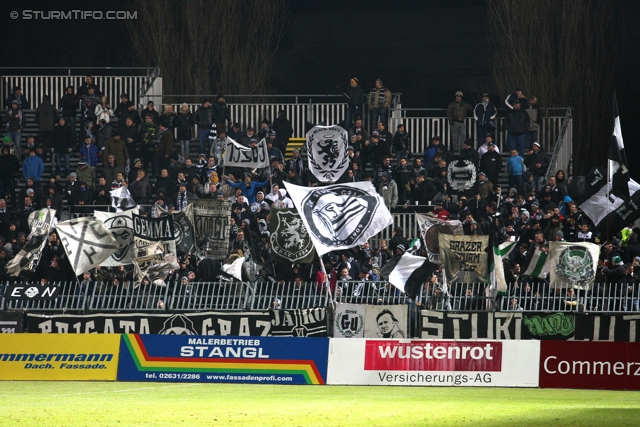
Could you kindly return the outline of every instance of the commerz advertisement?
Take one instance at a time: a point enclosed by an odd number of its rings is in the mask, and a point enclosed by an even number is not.
[[[118,380],[123,381],[218,382],[235,383],[296,384],[325,384],[327,371],[327,359],[329,340],[324,338],[227,336],[223,337],[201,336],[123,334],[122,339]]]
[[[539,363],[540,345],[539,341],[445,340],[410,340],[360,339],[353,338],[349,340],[332,339],[330,343],[329,364],[327,384],[354,385],[450,386],[513,387],[538,387],[538,373],[533,369],[523,369],[523,367],[537,367]]]
[[[120,335],[107,334],[77,335],[55,334],[7,334],[0,336],[0,380],[92,380],[115,381],[117,373]]]

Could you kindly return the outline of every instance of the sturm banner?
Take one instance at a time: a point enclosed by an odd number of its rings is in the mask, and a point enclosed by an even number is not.
[[[364,338],[365,314],[366,308],[369,306],[362,304],[356,304],[336,303],[334,320],[333,337],[336,338]]]
[[[550,262],[549,271],[549,278],[551,286],[565,288],[580,287],[586,290],[590,289],[595,280],[600,250],[598,245],[591,243],[550,242],[548,261]]]
[[[273,262],[294,263],[308,263],[312,262],[315,254],[314,247],[306,228],[300,217],[295,209],[272,209],[269,229],[271,230],[270,238],[271,248],[271,258]]]
[[[440,257],[439,240],[438,236],[441,234],[460,235],[464,235],[462,224],[459,220],[452,220],[446,221],[420,214],[416,214],[416,220],[420,231],[420,235],[427,252],[427,257],[430,262],[437,264],[441,263]]]
[[[327,337],[327,327],[326,310],[323,306],[319,308],[284,310],[270,310],[272,319],[271,336],[277,336],[302,337]]]
[[[477,183],[476,166],[470,157],[456,155],[451,157],[447,169],[447,178],[449,193],[455,195],[471,198],[477,194]]]
[[[518,340],[522,338],[523,313],[491,312],[453,313],[425,310],[421,311],[420,334],[421,338],[446,339],[502,339],[507,340],[514,339]]]
[[[225,148],[224,159],[224,163],[225,167],[229,166],[251,168],[264,168],[269,167],[269,158],[267,144],[264,138],[258,143],[256,147],[246,147],[227,137],[228,142]]]
[[[115,213],[104,212],[100,211],[94,211],[95,218],[103,222],[105,226],[115,237],[118,250],[99,265],[105,267],[109,267],[132,264],[135,254],[133,227],[133,214],[139,214],[138,208],[134,208],[129,210]]]
[[[266,336],[270,335],[272,318],[269,312],[254,312],[236,313],[214,312],[204,312],[200,313],[168,314],[102,314],[80,315],[43,315],[27,313],[27,331],[31,333],[77,333],[81,334],[94,333],[106,334],[123,333],[184,335],[209,335]]]
[[[308,159],[308,167],[316,178],[321,182],[334,183],[345,173],[349,166],[348,147],[348,133],[344,128],[337,126],[316,126],[308,131],[306,135],[306,144]]]
[[[196,244],[200,246],[208,246],[213,258],[219,260],[223,260],[228,256],[229,246],[229,226],[231,214],[231,202],[224,200],[206,200],[201,199],[193,201],[194,227],[196,238]]]
[[[117,380],[125,381],[242,383],[289,384],[325,384],[326,376],[329,339],[293,339],[270,337],[244,337],[238,336],[219,338],[212,338],[208,336],[152,335],[124,334],[120,348],[120,361]]]
[[[489,240],[489,236],[455,236],[444,234],[439,234],[439,245],[441,260],[445,268],[448,283],[472,283],[487,282],[487,269],[488,255],[487,251]]]

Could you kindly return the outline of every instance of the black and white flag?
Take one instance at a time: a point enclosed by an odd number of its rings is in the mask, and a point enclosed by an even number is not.
[[[52,224],[55,218],[56,211],[51,209],[43,209],[31,213],[28,218],[31,230],[27,240],[24,246],[13,259],[7,263],[7,273],[13,276],[18,276],[22,271],[27,274],[35,272],[42,254],[42,250],[46,244],[49,232]]]
[[[628,185],[630,177],[622,134],[616,95],[614,91],[613,100],[613,129],[611,138],[609,158],[612,188],[611,193],[627,202],[630,200],[630,194]]]
[[[92,217],[85,217],[62,222],[57,225],[56,229],[75,274],[79,275],[99,265],[119,249],[118,243],[116,239],[103,222]]]
[[[138,214],[138,207],[120,212],[113,213],[98,211],[94,211],[94,215],[96,219],[103,222],[116,239],[118,247],[118,250],[100,264],[103,267],[111,267],[132,264],[135,256],[134,236],[133,227],[133,214]]]
[[[246,147],[238,143],[231,138],[227,138],[227,142],[224,154],[224,163],[225,167],[229,166],[251,168],[265,168],[270,166],[267,144],[264,138],[258,143],[256,147]]]
[[[170,214],[167,210],[160,206],[157,207],[156,211],[156,218],[165,215],[172,215],[173,219],[174,231],[176,243],[175,243],[177,253],[186,254],[190,252],[194,246],[195,242],[194,217],[193,212],[193,206],[190,202],[184,210]]]
[[[426,258],[405,253],[393,257],[384,265],[380,271],[381,278],[388,278],[389,282],[399,289],[412,299],[415,300],[422,286],[438,268],[438,265],[431,262]]]
[[[152,218],[139,215],[133,213],[134,235],[135,238],[152,242],[162,241],[164,248],[164,253],[176,255],[176,238],[174,226],[173,216],[168,215],[160,218]]]
[[[308,167],[316,178],[321,182],[326,182],[331,183],[335,182],[345,173],[349,166],[349,160],[347,147],[348,143],[348,134],[346,130],[340,126],[316,126],[309,130],[306,135],[306,144],[308,159]]]
[[[273,262],[294,263],[292,262],[307,263],[312,262],[315,254],[313,244],[305,226],[302,220],[295,209],[272,209],[271,213],[270,228],[271,258]]]
[[[477,194],[477,175],[476,166],[472,158],[468,156],[455,155],[451,158],[447,167],[447,175],[448,189],[450,194],[471,198]]]
[[[347,249],[363,244],[369,239],[387,227],[393,224],[393,219],[382,198],[376,191],[372,182],[360,182],[334,185],[318,188],[301,187],[285,182],[285,186],[305,225],[319,256],[332,251]]]
[[[133,208],[137,206],[137,205],[127,188],[123,186],[114,190],[110,191],[110,193],[112,200],[112,205],[116,210],[118,212]]]
[[[416,219],[420,232],[420,236],[426,249],[428,260],[439,265],[440,263],[439,234],[464,235],[462,224],[459,220],[450,220],[446,221],[425,215],[420,214],[416,214]]]

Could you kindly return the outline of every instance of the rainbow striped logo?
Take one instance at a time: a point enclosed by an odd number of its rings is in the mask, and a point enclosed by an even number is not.
[[[121,361],[129,355],[138,373],[151,373],[156,372],[218,374],[276,376],[285,376],[302,378],[305,384],[325,384],[324,378],[316,364],[316,360],[260,359],[187,357],[162,356],[151,356],[147,350],[142,337],[138,334],[122,334],[123,345],[121,349]],[[319,338],[266,338],[272,340],[292,340],[302,345],[302,340],[306,340],[320,344]],[[156,335],[152,339],[168,338],[171,336]],[[267,337],[261,337],[262,341]],[[133,380],[137,378],[125,378]]]

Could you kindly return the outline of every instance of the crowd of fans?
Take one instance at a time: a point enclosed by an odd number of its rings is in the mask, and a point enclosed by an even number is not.
[[[387,284],[378,288],[379,270],[392,255],[409,250],[413,237],[396,228],[393,239],[329,255],[309,265],[272,264],[269,237],[270,210],[274,207],[294,207],[284,187],[284,182],[308,186],[318,185],[297,148],[288,159],[284,157],[293,129],[283,110],[273,120],[265,119],[256,127],[233,122],[222,93],[215,100],[205,99],[193,114],[185,103],[176,112],[170,104],[157,111],[152,101],[140,111],[124,92],[113,106],[88,75],[81,88],[68,87],[55,107],[46,94],[36,109],[37,136],[22,137],[30,104],[18,86],[5,102],[6,135],[0,158],[0,264],[3,280],[7,280],[6,263],[24,246],[29,231],[28,215],[41,208],[55,209],[58,221],[66,210],[97,209],[111,204],[110,190],[126,186],[145,214],[154,215],[159,206],[170,212],[181,211],[196,197],[231,201],[232,207],[229,235],[231,256],[241,255],[261,265],[258,281],[302,281],[311,288],[323,283],[327,272],[331,291],[344,296],[398,294],[396,289]],[[450,127],[449,142],[434,134],[425,152],[413,153],[410,134],[402,122],[390,133],[388,122],[391,94],[379,79],[367,95],[354,77],[347,92],[347,118],[342,124],[349,134],[349,168],[340,182],[372,181],[392,213],[422,213],[442,219],[460,219],[466,236],[494,233],[496,241],[518,240],[518,249],[504,262],[511,293],[528,285],[531,292],[542,292],[549,283],[521,274],[535,248],[548,252],[548,241],[601,242],[590,221],[567,194],[570,180],[561,169],[546,180],[550,159],[538,140],[542,123],[536,96],[527,98],[519,88],[504,101],[508,157],[503,158],[494,142],[498,110],[486,93],[475,107],[463,102],[463,93],[458,91],[446,112]],[[628,283],[637,296],[636,274],[640,251],[637,228],[606,243],[599,280],[603,283]],[[54,282],[76,279],[54,229],[50,236],[33,279]],[[224,167],[223,152],[229,138],[249,148],[266,138],[271,166],[261,170]],[[477,193],[470,198],[454,196],[448,187],[447,170],[455,155],[472,161],[477,170]],[[180,258],[180,267],[167,279],[177,283],[208,279],[195,256],[188,254]],[[132,270],[123,268],[96,270],[97,279],[131,283]],[[426,291],[446,296],[452,292],[443,282],[441,272],[424,285]],[[463,288],[457,292],[474,299],[474,308],[484,308],[484,288]],[[476,125],[477,142],[467,136],[464,120],[473,115]],[[506,173],[509,188],[502,188],[498,180]],[[25,183],[18,193],[15,180],[19,176]],[[191,141],[197,141],[199,152],[191,153]],[[45,166],[51,164],[51,174],[45,179]],[[71,169],[72,160],[78,159],[76,170]],[[366,103],[369,115],[363,114]]]

